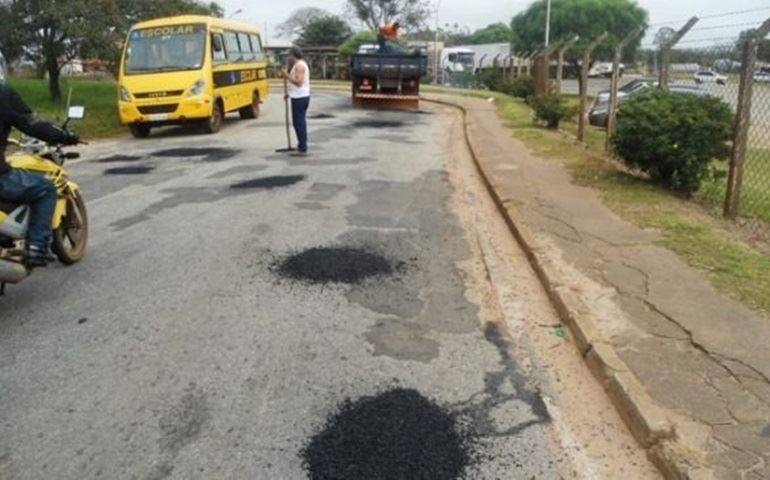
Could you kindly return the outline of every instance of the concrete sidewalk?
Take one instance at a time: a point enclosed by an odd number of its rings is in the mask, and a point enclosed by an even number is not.
[[[499,119],[493,103],[469,97],[430,95],[425,97],[461,107],[465,112],[470,145],[510,225],[524,247],[594,373],[601,380],[634,433],[668,478],[770,479],[770,321],[715,291],[702,273],[690,267],[671,252],[654,244],[660,233],[641,229],[615,216],[591,189],[575,186],[562,164],[534,157]]]

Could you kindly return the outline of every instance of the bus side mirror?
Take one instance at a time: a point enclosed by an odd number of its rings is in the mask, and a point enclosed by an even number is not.
[[[223,51],[223,47],[222,38],[219,36],[214,36],[213,39],[213,48],[215,52],[219,53]]]

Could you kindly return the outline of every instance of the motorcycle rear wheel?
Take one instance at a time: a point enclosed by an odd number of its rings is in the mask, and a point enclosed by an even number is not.
[[[84,257],[88,240],[89,225],[87,212],[84,200],[80,192],[75,192],[73,196],[68,198],[66,210],[63,218],[60,227],[53,232],[53,238],[52,249],[61,262],[68,266],[77,263]]]

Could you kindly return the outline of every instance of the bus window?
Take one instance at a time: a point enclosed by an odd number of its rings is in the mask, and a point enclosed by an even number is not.
[[[260,37],[257,35],[251,35],[250,38],[252,46],[254,52],[255,60],[260,61],[264,60],[264,57]]]
[[[215,62],[226,62],[227,58],[225,51],[224,40],[223,35],[219,33],[213,33],[212,36],[212,55]]]
[[[203,64],[205,48],[205,25],[183,25],[135,30],[130,33],[126,52],[124,69],[127,74],[148,73],[152,72],[167,71],[196,70],[202,68]]]
[[[243,60],[253,60],[253,54],[248,36],[247,34],[242,33],[238,33],[238,37],[240,45]]]
[[[232,32],[225,32],[225,47],[227,54],[228,59],[232,62],[242,61],[242,56],[240,50],[237,34]]]

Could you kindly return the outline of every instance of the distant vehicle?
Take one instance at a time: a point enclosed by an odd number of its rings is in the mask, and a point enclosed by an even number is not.
[[[254,119],[259,116],[261,103],[267,99],[269,89],[266,71],[267,66],[259,31],[249,24],[205,16],[179,16],[152,20],[135,25],[129,31],[120,67],[118,86],[118,110],[121,122],[128,127],[135,138],[147,138],[154,127],[187,123],[196,123],[204,133],[217,133],[223,125],[227,113],[237,111],[243,119]]]
[[[589,122],[591,126],[606,128],[608,123],[609,96],[608,95],[602,99],[598,97],[589,113]],[[669,92],[679,94],[688,94],[702,96],[708,95],[708,93],[699,87],[690,85],[678,85],[674,84],[669,86]],[[618,96],[618,103],[621,104],[632,96],[649,88],[658,88],[658,82],[651,82],[643,80],[639,80],[634,89],[629,93]],[[627,86],[637,81],[635,81],[625,85]]]
[[[386,107],[402,109],[419,109],[419,99],[421,79],[427,72],[428,62],[427,56],[419,50],[399,53],[379,53],[379,47],[374,53],[357,53],[351,57],[350,66],[350,74],[352,82],[352,98],[354,107],[370,107],[375,108]]]
[[[598,62],[593,65],[589,71],[589,78],[608,78],[612,77],[613,66],[613,62]],[[625,68],[625,64],[619,64],[619,72],[621,77],[623,76]]]
[[[719,74],[713,71],[702,70],[697,72],[692,76],[696,84],[713,83],[720,85],[726,85],[728,80],[727,76]]]
[[[753,77],[755,82],[770,83],[770,67],[760,67],[755,73]]]
[[[449,74],[456,73],[473,72],[475,68],[475,52],[469,49],[461,48],[445,48],[441,54],[441,69]]]

